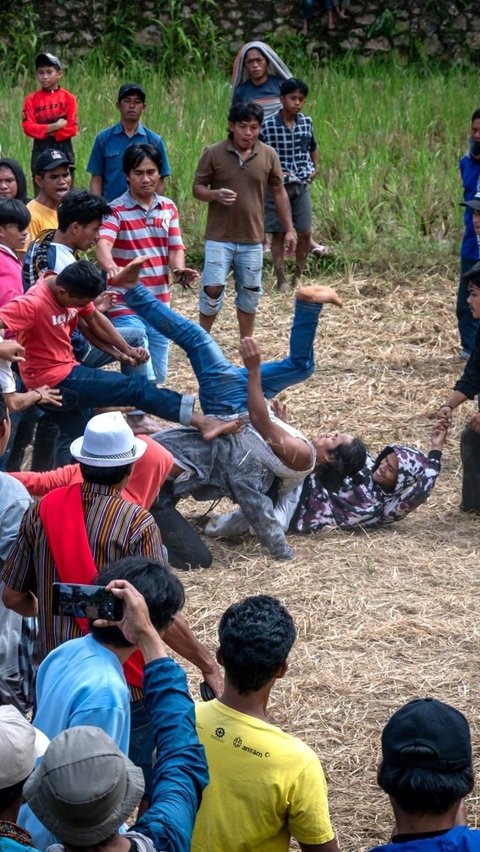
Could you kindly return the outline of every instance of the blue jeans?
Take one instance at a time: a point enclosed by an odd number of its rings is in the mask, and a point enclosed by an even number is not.
[[[461,258],[460,280],[457,294],[456,311],[457,320],[462,350],[470,355],[473,349],[475,338],[480,321],[473,318],[469,305],[467,304],[468,292],[467,286],[463,282],[463,275],[471,269],[479,261],[475,259]]]
[[[236,293],[235,306],[243,312],[252,314],[256,313],[260,298],[263,292],[261,282],[263,258],[262,244],[244,244],[207,240],[205,244],[205,259],[199,301],[200,312],[205,315],[215,315],[220,311],[225,297],[226,281],[229,271],[233,269]],[[205,292],[205,288],[223,286],[221,294],[217,297],[210,296]]]
[[[129,374],[144,376],[152,381],[164,384],[167,377],[169,341],[154,328],[135,315],[122,315],[112,318],[113,323],[123,337],[128,340],[127,334],[134,330],[141,342],[134,345],[141,346],[147,349],[150,355],[150,360],[135,367],[129,367]]]
[[[51,417],[68,436],[72,440],[82,435],[89,416],[80,409],[101,407],[106,405],[113,406],[133,405],[164,419],[189,425],[193,411],[194,397],[181,395],[168,389],[158,389],[153,382],[138,376],[126,376],[114,371],[104,371],[76,365],[65,379],[56,386],[62,393],[62,409],[49,408]]]
[[[127,304],[163,334],[185,350],[198,381],[200,403],[205,414],[226,415],[239,413],[247,410],[247,371],[245,367],[237,367],[228,360],[210,334],[195,323],[174,312],[166,305],[156,300],[141,284],[127,291],[124,297]],[[287,387],[303,381],[314,372],[314,342],[322,305],[296,300],[294,317],[291,329],[289,355],[280,361],[261,364],[262,387],[265,396],[270,399]]]

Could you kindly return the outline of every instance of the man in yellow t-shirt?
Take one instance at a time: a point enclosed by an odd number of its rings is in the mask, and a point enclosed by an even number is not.
[[[246,852],[254,849],[258,852],[287,852],[291,836],[297,840],[303,852],[337,852],[338,848],[330,821],[325,778],[319,759],[309,746],[269,722],[266,713],[270,692],[276,680],[283,677],[287,670],[287,658],[296,636],[295,624],[288,611],[274,598],[264,595],[251,597],[230,606],[222,616],[219,627],[220,646],[216,658],[225,667],[225,689],[220,699],[196,704],[197,733],[206,750],[210,778],[196,821],[191,848],[192,852]]]

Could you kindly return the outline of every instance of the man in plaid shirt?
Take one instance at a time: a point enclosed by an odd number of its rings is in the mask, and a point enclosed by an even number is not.
[[[313,131],[312,120],[301,112],[304,103],[308,93],[308,87],[305,82],[296,78],[291,78],[281,83],[280,94],[282,108],[279,112],[265,120],[262,126],[261,137],[264,142],[274,148],[280,160],[284,177],[284,182],[290,204],[294,226],[298,237],[296,251],[294,272],[291,283],[292,289],[297,286],[310,250],[312,222],[312,210],[309,184],[316,177],[318,164],[318,150]],[[286,292],[288,288],[285,276],[284,263],[284,230],[276,212],[270,191],[268,192],[265,207],[265,233],[272,233],[272,258],[277,280],[277,287],[280,292]]]

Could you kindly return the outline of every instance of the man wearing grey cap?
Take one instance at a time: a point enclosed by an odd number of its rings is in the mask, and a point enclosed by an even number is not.
[[[127,82],[120,87],[117,99],[117,107],[120,113],[120,121],[115,125],[103,130],[96,136],[86,170],[92,175],[90,186],[90,192],[104,197],[108,201],[112,201],[127,191],[127,182],[122,167],[123,155],[127,147],[144,143],[151,144],[159,150],[162,160],[161,178],[157,188],[157,193],[163,196],[164,186],[164,178],[171,174],[166,148],[161,136],[143,125],[140,119],[146,107],[146,93],[141,85],[133,82]]]
[[[73,847],[120,852],[189,852],[195,818],[208,777],[205,754],[196,734],[193,702],[188,694],[185,675],[175,661],[167,657],[162,639],[151,623],[144,599],[126,581],[118,580],[106,587],[124,601],[124,616],[119,626],[126,639],[142,649],[145,658],[144,689],[146,706],[153,725],[157,758],[148,792],[148,809],[126,833],[120,836],[118,829],[136,808],[144,791],[142,773],[118,749],[113,741],[98,727],[74,727],[58,735],[52,742],[24,789],[24,796],[33,813],[63,845],[49,847],[56,852]],[[107,623],[97,621],[98,628]]]
[[[14,706],[1,706],[0,711],[0,848],[12,852],[34,847],[29,834],[17,824],[18,813],[23,799],[23,788],[34,767],[37,758],[43,755],[48,744],[48,738],[30,724]]]
[[[436,699],[426,698],[412,700],[396,711],[387,723],[382,733],[382,758],[378,768],[377,780],[380,787],[389,796],[396,823],[391,843],[376,848],[377,852],[454,852],[458,850],[480,850],[480,832],[467,828],[464,804],[464,798],[471,792],[474,782],[472,751],[469,726],[466,717],[455,708]]]

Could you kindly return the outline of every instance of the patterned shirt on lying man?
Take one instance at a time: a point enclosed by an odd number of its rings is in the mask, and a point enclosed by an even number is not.
[[[156,194],[148,211],[127,192],[111,203],[112,212],[103,219],[99,237],[112,243],[112,257],[117,266],[123,267],[140,254],[146,255],[145,262],[138,279],[162,302],[170,302],[168,258],[170,251],[184,249],[179,223],[177,208],[171,200]],[[133,313],[119,296],[116,304],[109,312],[110,318]]]
[[[297,182],[307,183],[315,169],[315,167],[310,155],[318,147],[313,132],[312,119],[300,113],[297,116],[292,130],[285,124],[279,113],[263,121],[261,132],[261,138],[264,143],[274,148],[279,158],[284,174],[284,183]]]

